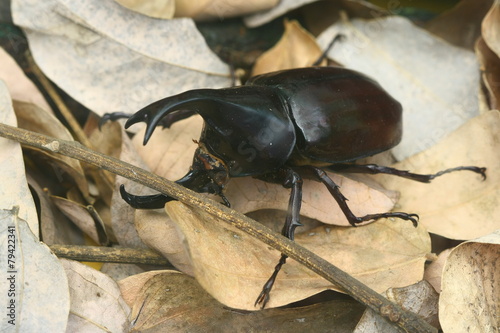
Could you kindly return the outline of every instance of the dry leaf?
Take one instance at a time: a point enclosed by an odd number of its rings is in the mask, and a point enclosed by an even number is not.
[[[279,258],[279,253],[254,238],[206,213],[184,205],[178,202],[171,202],[166,205],[167,213],[178,225],[184,234],[197,280],[212,296],[227,306],[240,309],[255,310],[254,303],[263,285],[270,276]],[[430,241],[427,233],[422,228],[414,228],[411,223],[402,221],[379,220],[375,223],[360,228],[348,228],[328,226],[321,226],[303,233],[297,234],[295,238],[297,242],[346,271],[376,290],[380,292],[390,287],[399,287],[411,284],[422,279],[423,271],[423,264],[430,249]],[[336,289],[332,284],[290,259],[279,275],[272,292],[269,307],[275,307],[305,298],[326,289]]]
[[[187,173],[192,163],[195,150],[198,146],[192,141],[199,139],[203,123],[201,116],[193,116],[189,118],[175,123],[168,129],[157,128],[154,132],[147,145],[143,146],[144,130],[142,130],[136,134],[133,140],[134,147],[139,155],[148,167],[155,173],[168,179],[175,180],[179,179]]]
[[[438,313],[438,295],[431,285],[427,281],[422,281],[413,285],[402,288],[392,288],[386,291],[386,297],[391,301],[399,305],[404,309],[417,314],[423,319],[434,327],[439,328]],[[397,333],[401,331],[396,327],[371,309],[367,309],[353,333],[377,333],[381,332],[388,333]]]
[[[481,32],[481,23],[485,15],[492,5],[493,0],[461,0],[452,8],[442,13],[425,24],[425,28],[431,33],[444,39],[454,45],[470,49],[473,49],[475,43]]]
[[[252,71],[253,76],[265,73],[281,70],[294,68],[311,66],[322,55],[322,51],[311,34],[301,27],[297,21],[284,21],[285,31],[280,40],[274,47],[264,53],[257,59]],[[327,62],[323,59],[323,65]]]
[[[495,1],[492,5],[489,11],[484,18],[482,25],[482,36],[484,40],[490,49],[495,52],[498,57],[500,57],[500,1]]]
[[[472,241],[463,243],[452,250],[448,258],[443,272],[441,297],[439,303],[439,318],[444,332],[498,332],[500,325],[500,231],[497,230],[491,234],[479,238]]]
[[[213,88],[226,86],[230,84],[228,67],[218,59],[208,47],[192,21],[188,19],[180,19],[165,21],[149,18],[143,15],[131,12],[112,1],[98,1],[82,3],[64,0],[54,0],[41,3],[30,0],[14,0],[12,4],[12,11],[15,23],[24,28],[30,44],[30,49],[36,62],[48,77],[75,99],[100,115],[106,112],[118,111],[133,112],[156,100],[193,88]]]
[[[51,196],[52,201],[63,214],[64,214],[88,236],[97,244],[103,245],[105,246],[109,244],[109,240],[105,228],[103,221],[95,210],[91,205],[86,206],[68,199],[56,196]]]
[[[9,209],[14,206],[19,206],[19,217],[27,222],[36,237],[39,235],[39,227],[36,209],[32,196],[28,187],[25,172],[25,167],[21,147],[19,143],[8,139],[0,138],[0,169],[2,173],[2,186],[0,186],[0,208]],[[9,93],[4,82],[0,80],[0,123],[16,126],[17,123]]]
[[[278,5],[274,7],[270,10],[265,12],[252,15],[245,18],[245,24],[251,28],[259,26],[269,22],[274,19],[286,13],[287,12],[300,7],[306,4],[314,2],[319,0],[281,0]]]
[[[71,305],[70,314],[68,321],[67,332],[124,332],[128,331],[129,326],[128,317],[130,310],[128,306],[124,301],[120,294],[120,290],[115,281],[106,275],[100,272],[78,262],[64,259],[60,260],[67,273],[70,290]]]
[[[375,79],[396,99],[402,103],[404,111],[403,122],[403,138],[401,143],[393,149],[396,159],[400,160],[432,146],[450,132],[457,128],[468,119],[478,114],[478,99],[477,95],[479,78],[475,56],[472,52],[451,45],[412,24],[409,20],[401,17],[392,16],[385,18],[367,21],[363,20],[342,21],[328,29],[318,37],[318,43],[324,49],[336,35],[342,34],[346,37],[334,46],[327,55],[350,69],[357,70]]]
[[[144,284],[156,275],[161,274],[167,272],[172,272],[172,274],[180,274],[179,272],[170,270],[151,270],[153,271],[148,271],[131,276],[118,281],[118,285],[120,289],[122,297],[127,304],[132,308],[137,299],[137,298],[141,296],[141,291],[143,288]]]
[[[174,331],[191,332],[302,332],[320,332],[333,331],[343,333],[351,332],[360,315],[363,308],[360,304],[350,300],[339,300],[322,303],[311,306],[286,309],[269,309],[250,313],[232,310],[225,307],[207,294],[193,278],[171,271],[165,271],[149,278],[143,285],[134,304],[131,316],[134,324],[134,330],[142,332],[170,332]]]
[[[500,158],[498,146],[500,142],[500,113],[496,111],[490,111],[471,120],[438,144],[430,149],[395,165],[396,168],[422,174],[431,174],[447,168],[466,165],[474,165],[487,168],[487,178],[484,182],[479,175],[465,171],[457,172],[438,177],[429,184],[420,183],[392,176],[382,176],[378,178],[386,188],[399,190],[402,194],[398,203],[402,211],[420,214],[420,221],[430,232],[453,239],[470,239],[490,233],[500,228],[500,221],[497,217],[500,213],[500,175],[496,172],[500,167]]]
[[[63,140],[74,141],[67,128],[53,115],[33,104],[18,101],[14,101],[14,106],[17,119],[18,119],[19,127],[28,130],[43,134]],[[79,161],[69,157],[60,154],[47,152],[47,151],[31,147],[27,148],[33,150],[42,155],[48,156],[51,167],[58,178],[61,182],[67,175],[77,186],[81,193],[88,202],[94,202],[90,196],[89,191],[89,186],[85,177],[83,169]]]
[[[213,20],[217,19],[221,20],[225,18],[240,16],[249,14],[265,10],[272,8],[278,4],[280,0],[209,0],[197,1],[175,0],[175,17],[189,17],[198,20]]]
[[[232,208],[244,214],[263,209],[272,209],[287,210],[290,192],[281,185],[269,183],[249,177],[235,178],[227,185],[225,194],[231,204]],[[386,212],[391,210],[396,202],[397,196],[395,192],[390,192],[333,173],[326,172],[341,189],[343,195],[349,200],[348,205],[356,216],[363,216],[369,214]],[[328,190],[322,183],[311,180],[305,179],[303,185],[301,215],[318,220],[324,223],[342,226],[350,226],[349,222]]]
[[[27,178],[31,189],[38,199],[40,227],[40,237],[43,242],[48,245],[59,244],[63,244],[84,245],[84,236],[81,230],[77,228],[74,224],[69,221],[67,217],[60,212],[54,204],[53,204],[47,189],[42,187],[35,178],[42,178],[46,180],[45,175],[32,175],[32,171],[28,170]]]
[[[185,245],[182,233],[178,232],[177,226],[163,211],[151,210],[137,210],[135,217],[135,224],[137,232],[143,242],[150,248],[158,252],[166,258],[175,267],[181,271],[189,275],[194,275],[190,258]]]
[[[424,279],[431,284],[438,293],[441,293],[441,283],[443,268],[448,257],[452,249],[446,249],[439,254],[436,260],[434,260],[431,264],[426,267],[424,275]]]
[[[17,64],[13,58],[2,48],[0,48],[0,80],[3,80],[6,84],[9,90],[10,94],[14,100],[19,100],[35,104],[48,111],[53,112],[47,103],[43,96],[30,79],[28,79],[21,68]]]
[[[0,331],[5,332],[64,332],[66,325],[70,306],[70,302],[67,278],[59,261],[51,252],[49,248],[37,239],[26,222],[18,217],[19,206],[9,210],[0,210],[0,245],[4,252],[0,257],[0,266],[3,272],[0,282],[0,290],[2,295],[3,311],[2,320],[0,324]]]
[[[139,274],[144,272],[145,270],[137,265],[133,264],[108,263],[104,263],[101,268],[100,271],[105,274],[111,277],[114,281],[119,281],[128,277]]]
[[[477,41],[475,47],[475,51],[481,66],[482,81],[487,91],[487,100],[489,109],[498,109],[500,97],[500,57],[491,50],[485,42],[483,38],[480,37]]]
[[[114,0],[121,5],[131,10],[139,13],[145,15],[155,18],[166,19],[170,19],[174,16],[175,8],[175,0]]]

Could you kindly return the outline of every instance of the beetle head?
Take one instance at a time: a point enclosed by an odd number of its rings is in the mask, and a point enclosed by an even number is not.
[[[201,157],[210,156],[224,165],[228,173],[232,177],[260,174],[273,171],[280,167],[286,162],[292,151],[296,141],[294,126],[288,114],[288,107],[277,91],[273,88],[254,86],[243,86],[223,89],[202,89],[189,91],[157,101],[144,108],[129,118],[126,124],[126,128],[138,122],[143,121],[147,123],[147,127],[144,139],[144,145],[148,142],[155,128],[163,118],[179,112],[190,112],[197,113],[203,117],[205,124],[199,141],[204,147],[195,159],[193,166],[193,172],[200,170],[208,170],[202,167]]]

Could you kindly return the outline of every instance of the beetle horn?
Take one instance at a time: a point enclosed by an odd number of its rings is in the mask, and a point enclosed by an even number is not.
[[[191,115],[196,111],[197,112],[201,103],[208,98],[204,96],[208,96],[215,90],[211,89],[197,89],[159,100],[143,108],[129,118],[125,124],[125,128],[128,128],[134,124],[141,122],[145,122],[147,126],[144,138],[143,144],[146,145],[155,129],[163,118],[169,115],[174,119],[171,123]],[[182,114],[178,117],[175,117],[175,113],[180,113]]]
[[[222,188],[213,182],[212,181],[209,174],[204,170],[191,170],[183,177],[175,182],[176,183],[197,192],[208,193],[219,195],[227,206],[229,206],[229,202],[223,194],[222,192]],[[162,209],[166,203],[175,199],[174,198],[160,193],[151,195],[135,195],[126,191],[123,183],[120,187],[120,193],[122,198],[132,207],[138,209]]]

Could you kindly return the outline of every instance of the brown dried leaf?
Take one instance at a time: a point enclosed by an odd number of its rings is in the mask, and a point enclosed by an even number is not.
[[[444,269],[442,281],[442,290],[439,305],[439,318],[444,332],[497,332],[500,324],[500,230],[493,233],[462,244],[453,249],[448,258]]]
[[[477,41],[475,47],[475,51],[481,67],[482,81],[487,91],[487,98],[489,109],[498,109],[500,98],[500,57],[489,48],[481,36]]]
[[[130,310],[128,306],[124,301],[120,294],[120,290],[115,281],[106,275],[94,269],[75,261],[61,259],[61,263],[66,271],[70,288],[71,307],[66,330],[69,332],[81,332],[85,331],[100,332],[123,332],[128,331],[129,326],[128,317]]]
[[[244,312],[231,310],[218,302],[205,292],[193,278],[173,271],[165,271],[160,274],[155,274],[144,283],[133,306],[131,317],[134,324],[134,330],[144,332],[169,332],[173,331],[192,332],[241,332],[245,331],[260,332],[319,332],[332,331],[343,333],[351,332],[360,315],[363,308],[360,304],[350,300],[339,300],[322,303],[311,306],[287,309],[270,309],[254,312]]]
[[[392,288],[386,291],[386,297],[391,301],[399,305],[404,309],[415,313],[431,325],[439,329],[438,312],[438,295],[432,286],[426,281],[421,281],[413,285],[402,288]],[[371,309],[367,309],[353,333],[377,333],[381,332],[388,333],[396,333],[401,331],[396,327]]]
[[[39,226],[35,204],[32,196],[28,187],[25,172],[25,167],[21,145],[17,142],[2,138],[0,140],[0,169],[2,176],[0,190],[0,208],[9,209],[15,206],[19,206],[19,217],[28,222],[31,229],[35,235],[39,236]],[[0,79],[0,123],[7,124],[13,126],[17,125],[16,117],[12,106],[12,102],[6,85]]]
[[[153,271],[148,271],[127,277],[117,282],[120,289],[121,294],[125,302],[132,308],[137,299],[141,294],[144,284],[157,274],[161,274],[165,272],[171,272],[179,274],[180,273],[176,271],[166,270],[151,270]]]
[[[52,110],[46,101],[43,96],[30,79],[28,79],[21,68],[17,64],[15,60],[2,48],[0,48],[0,80],[3,80],[6,84],[12,98],[13,99],[35,104],[52,113]]]
[[[38,175],[31,175],[31,172],[28,170],[27,180],[32,192],[36,193],[37,198],[38,198],[41,239],[46,245],[62,244],[84,245],[84,237],[83,232],[79,229],[64,215],[60,211],[53,203],[47,190],[40,185],[36,178],[45,177]]]
[[[433,147],[393,166],[399,169],[410,170],[415,173],[428,174],[452,167],[467,165],[474,165],[487,168],[487,179],[483,182],[480,176],[466,171],[451,173],[433,180],[431,184],[420,183],[392,176],[381,176],[381,182],[386,187],[392,189],[398,189],[401,193],[398,210],[419,214],[421,223],[431,232],[453,239],[470,239],[490,233],[500,228],[500,220],[496,217],[500,215],[500,175],[496,172],[500,167],[499,145],[500,141],[500,113],[496,111],[490,111],[471,120]]]
[[[440,253],[437,257],[437,259],[433,261],[430,265],[426,267],[424,274],[424,279],[431,284],[438,293],[441,293],[441,282],[443,270],[446,261],[452,249],[446,249]]]
[[[114,0],[121,5],[133,11],[155,18],[165,19],[169,19],[173,18],[175,10],[175,0]]]
[[[198,20],[211,20],[220,19],[245,15],[269,9],[275,6],[279,3],[279,0],[203,0],[193,1],[175,0],[175,17],[189,17]]]
[[[17,119],[18,119],[19,127],[25,129],[60,139],[73,141],[73,138],[65,126],[53,115],[33,104],[18,101],[14,101],[14,106]],[[92,202],[89,193],[89,187],[81,165],[79,161],[60,154],[48,152],[44,150],[28,147],[40,154],[48,157],[52,166],[58,177],[62,179],[65,175],[69,175],[71,179],[75,183],[82,194],[88,202]]]
[[[264,53],[257,59],[252,71],[253,76],[269,72],[287,69],[310,66],[323,54],[315,39],[310,33],[300,26],[299,22],[295,21],[284,21],[285,30],[283,35],[276,45],[272,48]],[[326,65],[326,60],[323,60],[322,65]]]
[[[142,144],[144,136],[144,130],[137,133],[133,139],[133,143],[138,154],[149,168],[155,173],[169,179],[175,180],[179,179],[188,172],[193,160],[193,156],[197,146],[193,141],[199,139],[204,120],[199,116],[194,116],[189,118],[175,123],[168,129],[157,128],[146,146]]]
[[[485,15],[491,7],[493,0],[461,0],[453,8],[440,14],[440,15],[426,23],[425,28],[432,33],[457,46],[472,49],[477,39],[481,34],[481,23]]]
[[[195,276],[200,284],[213,296],[222,303],[230,307],[254,310],[254,302],[262,287],[272,272],[279,258],[279,253],[250,236],[206,213],[184,205],[178,202],[171,202],[166,205],[167,214],[174,220],[185,235],[185,242],[192,261]],[[359,228],[348,228],[329,226],[321,226],[295,236],[297,242],[356,277],[376,290],[380,292],[390,287],[399,287],[411,284],[422,279],[423,271],[423,264],[430,249],[429,235],[421,228],[414,228],[409,222],[380,220],[375,223]],[[302,299],[327,289],[337,289],[327,281],[293,261],[289,261],[279,275],[273,290],[269,306],[274,307]]]
[[[232,208],[245,214],[251,212],[264,209],[272,209],[287,210],[290,193],[280,185],[268,183],[250,177],[231,179],[226,189],[226,196],[231,203]],[[397,196],[395,192],[390,192],[332,173],[328,173],[334,182],[340,186],[343,195],[349,200],[348,204],[356,216],[363,216],[367,214],[390,211],[394,206]],[[350,226],[349,222],[325,186],[321,183],[310,180],[304,180],[303,187],[301,215],[318,220],[324,223],[342,226]]]
[[[495,1],[492,5],[489,11],[484,18],[482,25],[482,36],[488,47],[500,57],[500,1]]]
[[[153,249],[163,255],[175,267],[181,271],[189,275],[194,275],[190,258],[185,245],[182,233],[178,231],[178,227],[163,211],[147,210],[137,210],[135,217],[135,225],[137,232],[141,239],[149,248]]]
[[[96,243],[102,245],[108,245],[109,241],[105,228],[104,223],[95,210],[91,205],[86,206],[68,199],[56,196],[51,196],[51,200],[58,208],[65,215],[87,235]]]

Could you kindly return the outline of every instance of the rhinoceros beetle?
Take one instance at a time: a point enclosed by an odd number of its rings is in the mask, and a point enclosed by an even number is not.
[[[468,170],[486,177],[485,168],[466,166],[447,169],[435,174],[423,175],[372,164],[362,165],[352,164],[355,160],[388,150],[400,142],[402,134],[402,108],[400,103],[393,98],[374,80],[356,71],[338,67],[310,67],[273,72],[253,77],[243,86],[220,89],[201,89],[189,91],[154,102],[131,116],[126,123],[127,128],[138,122],[145,122],[147,126],[144,138],[144,145],[148,142],[156,126],[161,125],[167,127],[179,120],[197,113],[203,117],[204,125],[191,168],[177,183],[198,192],[218,194],[229,207],[229,203],[223,193],[224,187],[231,177],[251,176],[269,182],[281,184],[291,190],[286,221],[281,233],[293,241],[295,228],[301,225],[299,221],[302,193],[302,178],[308,178],[323,182],[353,227],[362,222],[382,218],[395,217],[417,223],[418,215],[399,212],[380,213],[357,217],[351,212],[339,188],[325,172],[324,168],[335,172],[382,173],[394,175],[422,182],[429,182],[434,178],[443,174],[460,170]],[[161,208],[173,198],[163,195],[138,196],[127,193],[122,185],[121,190],[122,198],[133,207],[140,209]],[[283,254],[255,303],[265,307],[279,270],[286,261],[287,256]]]

